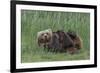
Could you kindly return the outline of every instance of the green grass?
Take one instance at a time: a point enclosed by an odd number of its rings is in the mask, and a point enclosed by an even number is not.
[[[26,10],[22,10],[21,13],[21,62],[24,63],[38,62],[49,61],[59,61],[76,60],[82,60],[89,59],[90,57],[90,15],[89,13],[67,12],[62,12],[46,11],[40,11]],[[72,55],[71,55],[67,53],[57,53],[44,51],[43,48],[38,47],[37,40],[36,41],[37,36],[37,32],[41,31],[42,30],[49,29],[47,28],[51,28],[54,31],[60,30],[64,29],[62,30],[67,31],[70,29],[78,33],[82,39],[83,41],[83,48],[79,51],[80,52]]]

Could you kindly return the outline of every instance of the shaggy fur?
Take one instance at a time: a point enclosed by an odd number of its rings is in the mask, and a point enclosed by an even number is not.
[[[38,45],[48,49],[49,50],[55,50],[61,52],[66,52],[67,51],[72,54],[76,52],[77,50],[82,48],[82,40],[81,39],[75,32],[69,31],[67,33],[63,32],[65,31],[59,30],[56,32],[52,32],[52,30],[50,29],[49,29],[42,31],[38,32],[37,37],[38,41]]]
[[[83,46],[82,40],[80,36],[73,31],[69,31],[66,33],[70,36],[74,43],[76,48],[79,49],[81,49]]]
[[[57,33],[55,32],[53,32],[52,36],[52,40],[48,45],[48,49],[50,50],[57,51],[55,52],[60,51],[62,50],[62,48],[59,41],[59,37]]]
[[[72,54],[76,52],[76,49],[73,41],[70,36],[63,31],[59,30],[61,31],[57,31],[57,33],[59,36],[59,40],[61,47],[63,51],[67,51]]]

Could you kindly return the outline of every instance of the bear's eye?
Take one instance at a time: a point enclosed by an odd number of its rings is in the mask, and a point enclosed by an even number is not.
[[[43,41],[43,39],[40,40]]]
[[[40,34],[43,36],[45,34]]]
[[[48,35],[50,33],[45,33]]]

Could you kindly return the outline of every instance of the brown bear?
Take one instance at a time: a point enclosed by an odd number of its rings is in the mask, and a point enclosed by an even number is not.
[[[57,51],[62,52],[66,52],[66,51],[72,54],[76,52],[77,50],[82,48],[82,41],[80,37],[74,32],[71,31],[65,32],[61,30],[55,31],[57,32],[52,32],[52,30],[50,29],[46,29],[48,30],[45,30],[38,32],[37,37],[38,41],[38,45],[43,47],[49,50]]]

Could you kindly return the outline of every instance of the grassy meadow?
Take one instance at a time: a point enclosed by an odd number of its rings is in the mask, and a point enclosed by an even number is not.
[[[69,61],[74,60],[85,60],[90,58],[90,14],[88,13],[69,12],[61,12],[49,11],[45,11],[29,10],[21,10],[21,62],[24,63],[40,62],[51,61],[66,61],[71,60]],[[42,30],[49,29],[47,28],[51,28],[53,31],[62,30],[62,29],[67,32],[69,29],[74,31],[78,33],[82,39],[83,41],[83,48],[79,51],[80,52],[72,55],[71,55],[67,53],[57,53],[44,51],[44,49],[39,47],[37,43],[37,32],[41,31]]]

